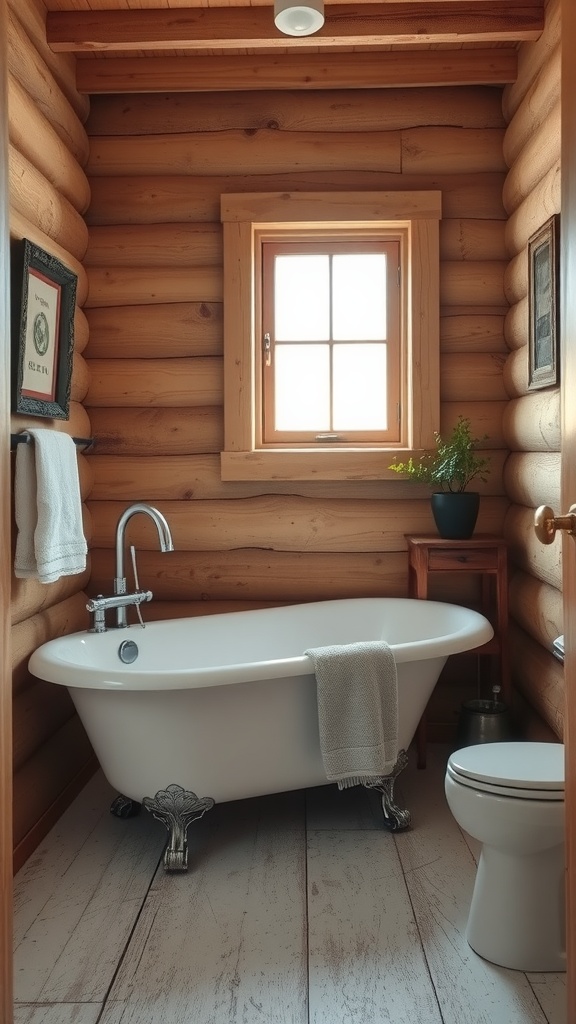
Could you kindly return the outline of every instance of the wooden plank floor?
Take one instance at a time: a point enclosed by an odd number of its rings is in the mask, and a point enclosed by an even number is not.
[[[190,871],[186,874],[165,874],[160,860],[167,833],[150,815],[120,822],[107,812],[114,793],[99,774],[90,783],[17,876],[15,887],[15,1024],[339,1024],[566,1024],[564,974],[525,974],[496,967],[477,956],[466,943],[464,932],[475,872],[476,845],[459,831],[446,805],[442,789],[446,750],[433,746],[427,771],[417,771],[413,759],[401,778],[400,794],[413,815],[413,830],[394,837],[381,829],[378,796],[358,787],[341,793],[333,786],[218,806],[190,829]]]

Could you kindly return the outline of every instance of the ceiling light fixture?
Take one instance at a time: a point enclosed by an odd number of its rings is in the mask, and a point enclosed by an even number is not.
[[[291,0],[274,0],[274,21],[276,26],[282,33],[292,36],[308,36],[318,31],[324,25],[324,5],[323,0],[307,0],[302,4],[296,4]]]

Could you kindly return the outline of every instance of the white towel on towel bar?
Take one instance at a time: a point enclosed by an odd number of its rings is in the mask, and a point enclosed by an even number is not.
[[[35,578],[43,583],[51,583],[63,576],[78,574],[85,570],[87,547],[82,525],[82,513],[77,460],[77,449],[71,437],[65,433],[46,429],[27,429],[26,433],[32,437],[32,443],[22,443],[17,446],[15,476],[15,516],[18,529],[14,569],[17,578]]]
[[[310,649],[305,652],[313,662],[316,673],[320,744],[324,766],[328,780],[338,782],[340,788],[367,783],[388,775],[396,764],[398,753],[398,711],[396,662],[391,647],[382,640]]]

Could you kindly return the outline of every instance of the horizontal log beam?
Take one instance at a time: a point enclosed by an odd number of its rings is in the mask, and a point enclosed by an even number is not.
[[[328,500],[270,495],[249,499],[189,502],[175,501],[160,502],[159,506],[170,524],[176,551],[206,551],[254,548],[296,552],[352,552],[405,551],[407,533],[428,533],[434,531],[429,499],[396,501],[393,518],[383,515],[383,503],[376,500],[338,499]],[[126,503],[102,501],[89,504],[94,510],[94,546],[113,547],[116,524]],[[482,497],[478,528],[480,532],[497,533],[502,529],[507,502],[502,497]],[[135,516],[129,526],[130,542],[144,550],[155,550],[158,538],[147,517]],[[165,573],[171,573],[172,553],[163,555]]]
[[[457,306],[449,313],[445,311],[440,320],[440,340],[442,353],[482,353],[494,352],[503,353],[507,352],[504,337],[504,315],[472,315],[460,314]]]
[[[560,389],[553,391],[544,390],[535,392],[506,403],[503,421],[504,436],[507,446],[514,451],[560,451],[561,436],[560,419]]]
[[[408,593],[407,552],[349,553],[281,552],[250,549],[222,552],[175,552],[170,555],[170,573],[166,572],[165,555],[157,551],[139,551],[139,568],[142,585],[153,590],[155,600],[146,608],[145,619],[157,618],[156,610],[161,602],[199,602],[199,607],[184,614],[202,614],[201,604],[207,614],[219,611],[218,603],[234,601],[269,602],[277,604],[351,597],[406,597]],[[473,574],[440,574],[431,582],[434,600],[476,603],[480,600],[479,578]],[[108,592],[115,570],[113,549],[95,549],[93,553],[94,565],[90,593]]]
[[[212,453],[220,452],[224,444],[223,411],[221,405],[207,407],[187,408],[185,415],[180,414],[176,416],[172,408],[91,408],[90,413],[94,442],[93,453],[136,456],[155,454],[162,456],[169,455]]]
[[[501,89],[471,87],[430,87],[424,91],[415,88],[397,88],[387,92],[385,101],[379,89],[334,90],[310,91],[304,105],[299,91],[251,91],[97,96],[92,99],[87,129],[91,137],[102,135],[147,135],[229,130],[257,130],[273,126],[280,131],[361,131],[392,130],[425,125],[483,128],[506,127],[501,108]]]
[[[151,305],[100,307],[87,310],[87,322],[89,329],[89,349],[86,355],[90,358],[116,359],[125,358],[165,358],[200,356],[221,356],[223,352],[223,312],[221,303],[195,302],[182,302]]]
[[[136,407],[157,406],[183,408],[223,404],[223,367],[221,357],[199,357],[195,358],[152,359],[89,360],[89,386],[85,401],[86,407]]]
[[[195,265],[204,266],[221,264],[223,259],[222,228],[221,223],[171,223],[143,225],[126,224],[91,227],[84,266],[129,266],[133,267]],[[443,220],[440,225],[440,256],[442,260],[491,261],[505,260],[504,230],[505,222],[500,220],[460,218]]]
[[[407,596],[408,582],[407,552],[367,553],[280,552],[252,549],[246,550],[201,552],[191,551],[170,553],[170,571],[166,572],[166,555],[155,551],[138,551],[140,584],[153,590],[155,601],[204,601],[209,607],[211,602],[235,600],[268,601],[279,603],[330,599],[336,597],[383,596]],[[93,550],[94,567],[90,593],[108,592],[115,571],[113,549],[100,549]]]
[[[82,217],[72,205],[48,179],[14,146],[9,146],[9,177],[12,208],[29,220],[47,235],[78,260],[82,260],[88,244],[88,229]]]
[[[126,225],[93,227],[90,231],[84,265],[105,267],[122,266],[139,267],[152,266],[177,267],[182,265],[213,266],[221,265],[223,260],[222,227],[220,223],[211,224]]]
[[[497,353],[459,353],[442,355],[440,362],[440,386],[441,400],[445,402],[473,401],[504,401],[506,397],[502,374],[505,355]]]
[[[508,447],[504,439],[502,421],[505,408],[507,404],[505,401],[470,401],[464,402],[460,400],[453,402],[442,402],[440,412],[440,435],[447,435],[451,432],[461,416],[470,419],[472,435],[481,438],[477,448],[484,450],[495,449]]]
[[[505,244],[505,222],[501,220],[495,220],[468,218],[449,219],[445,217],[440,223],[440,258],[444,260],[505,260],[507,256]]]
[[[47,39],[52,51],[79,53],[91,52],[186,50],[197,53],[207,50],[242,49],[285,49],[286,37],[276,29],[268,7],[228,7],[222,8],[139,10],[48,12]],[[544,28],[543,0],[510,0],[505,4],[460,0],[456,9],[453,3],[439,0],[431,5],[407,3],[328,5],[324,26],[312,36],[290,38],[291,47],[309,51],[337,46],[382,46],[419,43],[510,42],[535,41]]]
[[[504,261],[490,261],[486,260],[472,261],[442,261],[440,267],[440,304],[444,307],[478,306],[478,312],[488,312],[480,307],[496,307],[503,315],[507,312],[508,304],[504,289],[504,282],[507,265]]]
[[[444,51],[393,51],[380,53],[288,54],[261,54],[249,60],[243,55],[217,56],[198,56],[192,61],[187,57],[138,57],[109,60],[77,59],[77,83],[80,92],[89,94],[170,92],[240,91],[260,89],[301,89],[305,90],[332,89],[389,88],[449,85],[501,85],[515,81],[517,65],[517,52],[503,49],[479,49]]]
[[[504,481],[507,495],[514,503],[535,509],[539,505],[548,504],[558,511],[560,507],[560,485],[561,457],[560,452],[511,452],[508,458],[504,470]]]
[[[94,476],[94,485],[90,495],[92,501],[107,500],[137,501],[145,494],[146,500],[202,500],[248,498],[272,493],[289,495],[297,492],[302,497],[325,498],[348,498],[350,491],[349,481],[264,481],[228,482],[221,479],[219,455],[215,454],[170,456],[154,455],[136,457],[112,455],[96,455],[89,457]],[[425,485],[415,485],[411,480],[354,481],[354,493],[356,498],[397,500],[409,498],[427,497],[429,492]],[[486,454],[490,460],[490,476],[486,482],[479,482],[478,489],[483,494],[495,495],[503,493],[502,468],[507,454],[503,451],[490,451]]]
[[[137,176],[91,176],[92,197],[86,220],[93,225],[210,222],[219,222],[221,194],[254,192],[254,176],[237,174],[228,176],[142,175],[138,172]],[[275,175],[258,175],[258,190],[268,192],[341,191],[442,190],[443,218],[459,217],[506,220],[501,196],[505,177],[503,173],[443,174],[405,174],[364,171],[324,171],[282,173]]]
[[[403,138],[426,129],[356,133],[328,132],[317,136],[309,132],[280,132],[267,128],[252,135],[236,130],[218,133],[208,132],[147,136],[96,137],[92,143],[87,173],[97,175],[181,174],[218,175],[225,167],[244,174],[281,173],[288,168],[302,171],[325,170],[368,170],[401,173]],[[471,148],[492,151],[502,135],[502,129],[445,129],[439,131],[462,133],[462,145],[470,144]],[[446,170],[459,170],[458,163],[451,167],[449,159],[445,159]],[[481,170],[503,170],[499,162],[497,166],[480,167]],[[498,160],[494,150],[489,157],[494,164]],[[441,144],[437,138],[427,141],[437,142],[436,150]],[[418,153],[423,148],[414,140]]]
[[[109,270],[93,267],[88,270],[88,296],[85,304],[87,308],[162,303],[180,303],[189,301],[210,302],[221,302],[223,297],[222,269],[214,267],[201,267],[181,266],[149,268],[116,267]]]

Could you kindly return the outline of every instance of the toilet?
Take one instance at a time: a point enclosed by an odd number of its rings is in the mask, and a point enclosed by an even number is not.
[[[558,743],[520,742],[486,743],[459,749],[449,757],[445,779],[445,792],[451,812],[462,829],[482,843],[466,934],[469,945],[482,957],[500,966],[528,972],[564,971],[566,967],[565,939],[564,780],[564,746]]]

